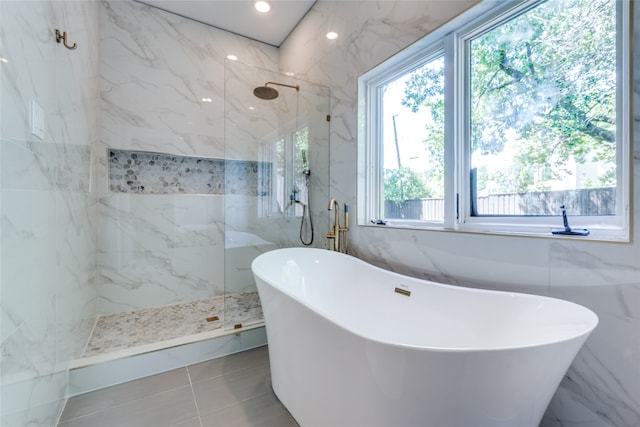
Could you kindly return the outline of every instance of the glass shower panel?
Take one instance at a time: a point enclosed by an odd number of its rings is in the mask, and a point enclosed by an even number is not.
[[[279,248],[300,246],[325,247],[324,235],[328,229],[327,205],[329,194],[329,127],[330,93],[327,87],[299,80],[292,77],[233,61],[227,61],[225,65],[225,308],[225,328],[231,329],[259,324],[264,320],[251,268],[252,261],[262,253]]]

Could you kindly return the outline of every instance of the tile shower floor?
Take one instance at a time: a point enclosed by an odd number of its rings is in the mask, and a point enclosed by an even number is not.
[[[191,335],[223,329],[225,325],[232,328],[236,324],[248,325],[262,321],[262,311],[257,291],[226,295],[226,310],[225,306],[225,297],[221,296],[156,308],[143,309],[100,316],[97,321],[82,357],[90,357],[139,346],[156,343]]]
[[[267,346],[254,349],[185,367],[70,398],[63,411],[58,427],[148,427],[299,427],[272,391]]]

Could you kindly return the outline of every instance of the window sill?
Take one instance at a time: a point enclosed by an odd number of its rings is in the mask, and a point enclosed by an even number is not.
[[[611,227],[598,227],[588,228],[591,233],[587,236],[565,235],[555,235],[551,233],[551,229],[557,229],[562,227],[539,226],[535,227],[491,227],[465,224],[456,229],[445,228],[442,224],[407,221],[387,220],[386,225],[382,225],[369,223],[357,224],[362,227],[379,228],[383,228],[397,230],[410,230],[485,235],[515,237],[542,238],[560,240],[570,240],[607,243],[620,243],[627,244],[631,243],[630,234],[628,230]],[[577,229],[583,227],[573,227]]]

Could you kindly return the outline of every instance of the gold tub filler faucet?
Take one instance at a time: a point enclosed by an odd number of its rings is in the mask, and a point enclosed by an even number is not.
[[[340,207],[338,201],[333,198],[329,202],[328,209],[329,211],[334,210],[334,222],[326,236],[328,243],[328,248],[335,251],[345,253],[347,252],[348,242],[347,236],[348,228],[348,204],[344,203],[344,226],[340,226],[340,217],[339,219]]]

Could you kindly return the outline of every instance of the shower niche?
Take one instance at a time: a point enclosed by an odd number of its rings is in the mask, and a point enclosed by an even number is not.
[[[263,323],[262,313],[256,287],[251,270],[251,263],[258,255],[277,248],[301,246],[325,247],[324,233],[328,228],[326,202],[329,197],[329,130],[330,95],[329,88],[228,59],[225,64],[225,158],[227,162],[242,161],[255,163],[259,186],[254,194],[235,194],[225,191],[225,328],[232,329]],[[248,177],[225,173],[225,183],[229,185]]]

